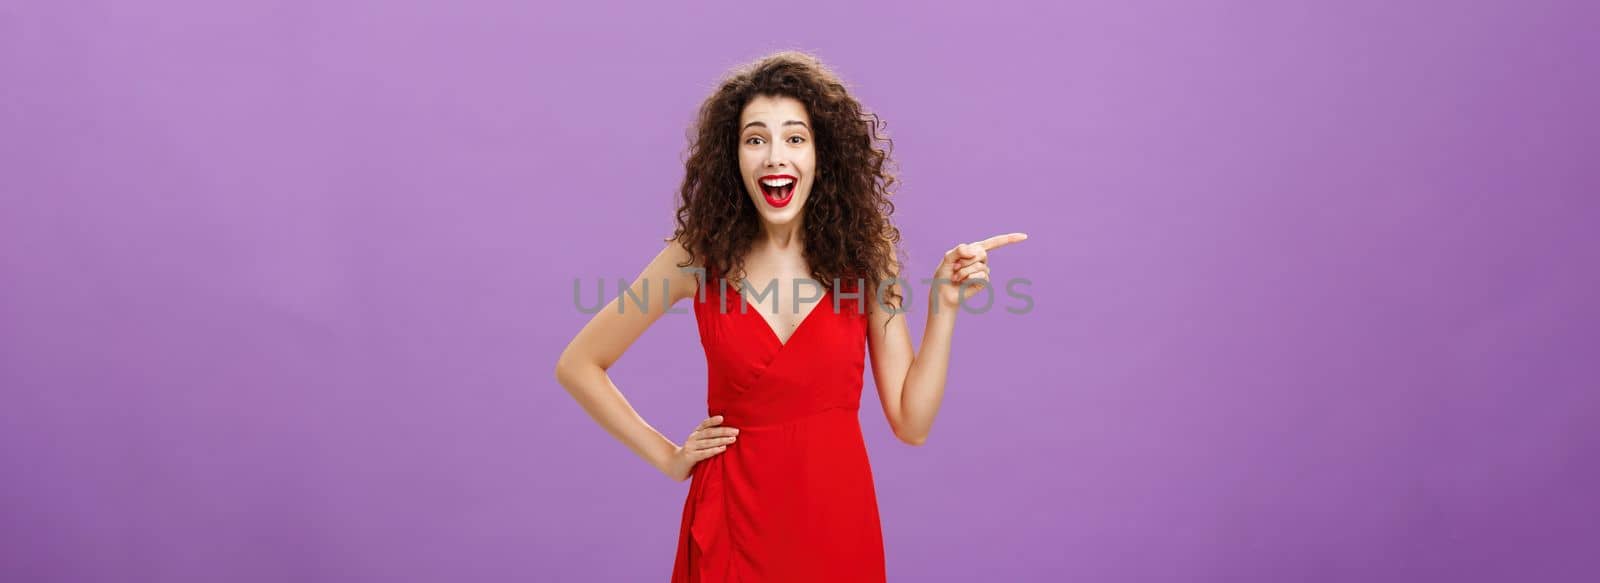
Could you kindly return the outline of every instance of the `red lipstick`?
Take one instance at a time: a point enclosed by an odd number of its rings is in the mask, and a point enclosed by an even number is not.
[[[758,180],[758,184],[768,204],[775,208],[784,208],[793,198],[793,192],[798,180],[794,176],[785,174],[764,175]],[[769,181],[779,183],[775,185],[768,185]]]

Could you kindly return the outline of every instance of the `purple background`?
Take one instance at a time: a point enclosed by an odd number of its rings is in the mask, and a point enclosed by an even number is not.
[[[687,128],[696,107],[725,69],[780,47],[815,51],[888,121],[904,181],[898,201],[911,273],[924,278],[944,248],[1000,232],[1027,231],[1031,240],[995,253],[995,278],[1029,277],[1034,311],[962,316],[944,406],[928,445],[913,449],[892,440],[869,379],[861,410],[878,487],[892,581],[1593,581],[1600,577],[1600,332],[1596,11],[1577,2],[1228,2],[992,4],[980,9],[764,3],[533,6],[516,2],[33,2],[0,8],[0,579],[17,581],[666,581],[687,485],[666,479],[598,428],[552,379],[555,356],[588,317],[572,306],[572,278],[633,278],[668,234]],[[704,364],[691,315],[663,317],[611,372],[647,421],[677,441],[704,415]]]

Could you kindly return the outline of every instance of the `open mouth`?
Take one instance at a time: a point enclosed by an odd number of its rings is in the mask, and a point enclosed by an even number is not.
[[[792,199],[794,188],[797,182],[794,177],[787,175],[765,176],[760,181],[760,187],[767,202],[775,208],[781,208],[787,205]]]

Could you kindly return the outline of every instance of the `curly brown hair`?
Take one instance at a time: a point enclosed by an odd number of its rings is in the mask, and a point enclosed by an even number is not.
[[[733,69],[700,107],[696,123],[689,129],[689,145],[676,220],[676,231],[667,241],[678,240],[694,256],[682,268],[700,261],[710,277],[724,277],[736,283],[744,279],[744,255],[761,231],[759,212],[745,192],[738,160],[738,123],[744,107],[757,96],[790,97],[802,102],[811,118],[818,172],[805,208],[802,229],[803,252],[813,278],[824,283],[838,281],[840,289],[858,292],[857,279],[868,286],[863,300],[871,299],[881,283],[886,305],[897,307],[903,297],[893,279],[898,277],[901,234],[890,218],[895,208],[890,198],[897,179],[890,169],[893,141],[880,133],[887,124],[849,94],[842,80],[813,55],[795,51],[781,51]]]

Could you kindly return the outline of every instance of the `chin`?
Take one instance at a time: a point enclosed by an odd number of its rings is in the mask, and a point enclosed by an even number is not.
[[[798,209],[791,209],[787,208],[780,211],[775,211],[771,209],[765,209],[760,213],[762,220],[766,223],[779,226],[786,225],[795,221],[799,214]]]

